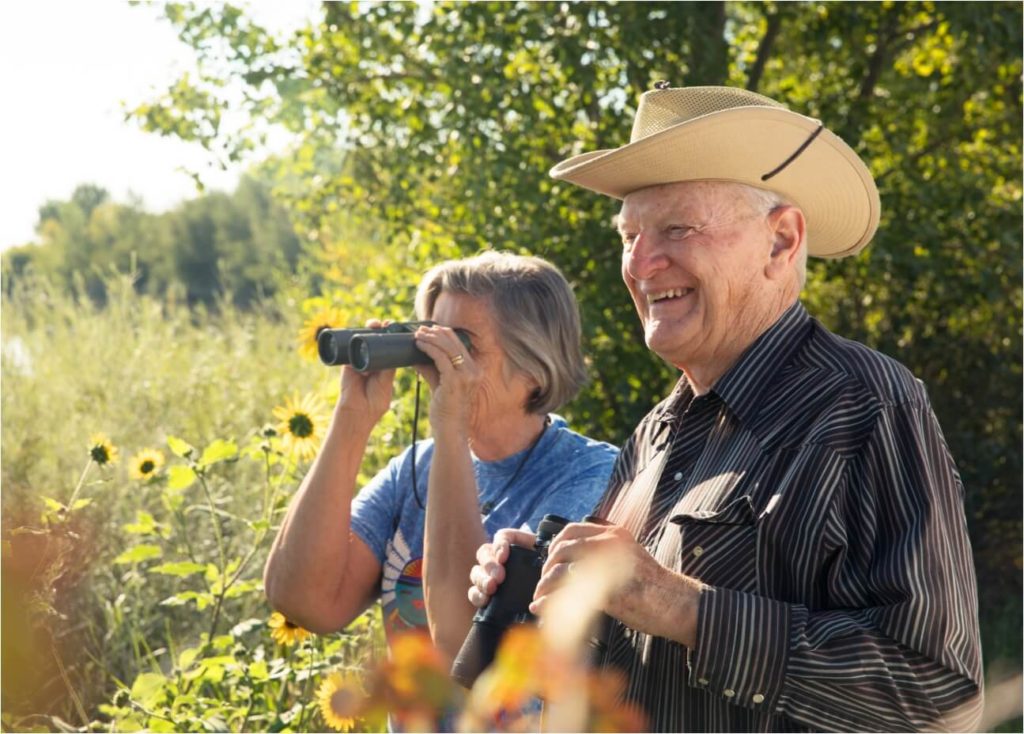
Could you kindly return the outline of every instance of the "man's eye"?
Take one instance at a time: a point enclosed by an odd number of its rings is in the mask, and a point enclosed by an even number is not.
[[[667,228],[666,232],[669,238],[675,240],[680,240],[685,238],[695,231],[695,227],[684,225],[673,225]]]
[[[622,242],[625,247],[631,247],[638,235],[636,233],[626,232],[622,232],[621,235]]]

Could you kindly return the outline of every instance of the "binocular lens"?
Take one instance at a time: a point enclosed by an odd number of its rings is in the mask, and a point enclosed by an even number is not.
[[[416,346],[415,337],[410,333],[403,334],[367,334],[354,336],[349,343],[349,355],[352,367],[361,372],[381,370],[414,365],[432,363],[430,357]]]
[[[350,355],[350,342],[354,336],[360,334],[372,333],[376,330],[365,328],[354,328],[352,329],[323,329],[319,334],[317,340],[318,353],[322,363],[330,366],[348,364]]]
[[[431,363],[430,357],[416,346],[414,332],[421,326],[430,326],[435,322],[426,321],[422,322],[401,322],[378,328],[322,329],[317,338],[318,355],[324,365],[340,365],[351,364],[357,371],[364,372]],[[456,333],[467,349],[471,348],[470,336],[461,329],[455,329]]]

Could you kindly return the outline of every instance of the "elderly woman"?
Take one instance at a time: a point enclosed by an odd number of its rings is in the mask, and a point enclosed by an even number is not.
[[[547,512],[578,520],[592,509],[606,487],[617,449],[575,433],[553,412],[574,396],[585,379],[577,304],[566,280],[554,266],[539,258],[491,252],[437,266],[424,275],[416,299],[417,317],[438,324],[418,329],[415,342],[434,362],[418,369],[431,387],[430,420],[433,437],[399,454],[356,495],[356,480],[371,431],[389,408],[395,371],[360,373],[348,366],[342,367],[341,392],[322,448],[289,508],[265,567],[265,590],[272,605],[292,621],[316,632],[341,630],[378,597],[383,601],[386,633],[390,642],[397,632],[428,626],[439,649],[453,658],[469,630],[474,609],[466,598],[464,581],[475,561],[476,549],[502,527],[533,529]],[[455,329],[469,334],[469,348],[459,339]]]

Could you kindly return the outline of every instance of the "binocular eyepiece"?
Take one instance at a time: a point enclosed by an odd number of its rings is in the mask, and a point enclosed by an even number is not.
[[[320,332],[317,342],[319,356],[322,363],[329,366],[349,364],[358,371],[367,372],[421,364],[432,364],[432,359],[415,345],[414,332],[421,326],[435,325],[430,321],[397,322],[381,328],[361,328],[325,329]],[[468,350],[471,345],[468,334],[462,330],[456,329],[457,334]]]

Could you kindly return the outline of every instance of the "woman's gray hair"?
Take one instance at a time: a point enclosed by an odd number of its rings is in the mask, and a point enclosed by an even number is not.
[[[497,331],[497,337],[507,357],[510,370],[529,376],[538,385],[524,406],[528,413],[543,415],[560,407],[573,398],[586,381],[587,374],[581,349],[581,326],[578,306],[570,285],[556,266],[541,258],[494,251],[488,251],[473,257],[443,262],[426,273],[420,282],[415,303],[417,319],[431,319],[438,296],[443,292],[489,299]]]

